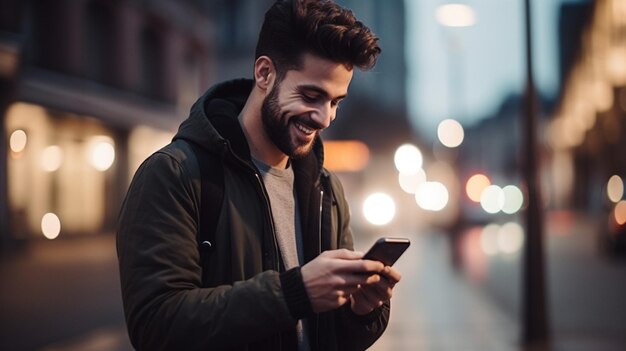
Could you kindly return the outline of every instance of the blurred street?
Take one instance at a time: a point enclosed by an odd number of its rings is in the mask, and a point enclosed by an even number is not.
[[[13,351],[28,350],[90,350],[115,351],[132,350],[125,333],[120,293],[117,262],[113,234],[53,241],[33,241],[22,251],[10,256],[1,256],[0,278],[3,282],[0,289],[0,349]]]
[[[413,244],[397,264],[404,277],[393,298],[390,325],[372,351],[626,351],[626,64],[626,0],[572,0],[499,2],[469,1],[454,5],[436,0],[336,0],[374,30],[383,53],[372,72],[355,72],[349,94],[331,128],[324,130],[324,167],[338,175],[349,201],[356,248],[365,252],[379,235],[409,237]],[[124,196],[138,167],[149,155],[169,143],[198,97],[217,83],[250,75],[264,13],[275,0],[236,1],[212,0],[109,1],[105,0],[60,1],[0,0],[0,319],[0,351],[130,351],[122,307],[114,230]],[[522,346],[523,335],[539,344],[547,342],[544,348]]]
[[[411,237],[412,245],[397,264],[404,276],[394,295],[391,322],[385,334],[370,350],[377,351],[397,350],[438,351],[498,351],[521,350],[518,325],[520,280],[519,256],[476,258],[467,256],[473,244],[472,231],[467,231],[462,245],[463,265],[460,269],[453,268],[449,241],[444,233],[422,233]],[[77,239],[34,242],[23,254],[3,258],[0,267],[0,278],[4,283],[0,295],[0,305],[3,312],[0,316],[0,349],[13,351],[28,350],[56,351],[60,350],[115,351],[131,350],[124,328],[113,235]],[[552,349],[556,351],[614,351],[626,349],[626,309],[623,303],[626,287],[626,260],[609,260],[598,253],[592,224],[585,222],[563,224],[561,219],[549,226],[547,245],[550,318],[553,325]],[[356,248],[364,251],[375,238],[361,237]]]
[[[442,233],[430,233],[411,237],[412,245],[397,264],[403,275],[403,282],[396,288],[392,302],[392,316],[387,331],[371,349],[376,351],[395,350],[439,351],[467,350],[502,351],[517,350],[517,322],[496,307],[486,294],[470,283],[465,276],[452,268],[448,241]]]

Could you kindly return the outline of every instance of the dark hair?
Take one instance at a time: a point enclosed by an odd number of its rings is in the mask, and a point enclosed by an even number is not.
[[[329,0],[277,0],[266,13],[257,44],[255,58],[265,55],[273,61],[280,78],[289,70],[302,68],[302,54],[308,53],[343,64],[351,68],[355,66],[363,70],[371,69],[375,65],[377,58],[381,51],[378,45],[378,39],[369,28],[355,18],[351,11],[340,6]]]

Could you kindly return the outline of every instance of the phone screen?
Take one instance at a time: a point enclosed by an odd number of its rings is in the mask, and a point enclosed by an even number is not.
[[[407,238],[391,238],[388,237],[384,238],[379,238],[364,256],[363,259],[375,260],[383,263],[387,266],[392,266],[410,245],[410,240]]]

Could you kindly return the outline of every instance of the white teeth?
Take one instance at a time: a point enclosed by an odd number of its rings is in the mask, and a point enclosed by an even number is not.
[[[314,131],[315,130],[307,128],[301,124],[297,123],[296,122],[296,127],[301,131],[306,134],[312,134]]]

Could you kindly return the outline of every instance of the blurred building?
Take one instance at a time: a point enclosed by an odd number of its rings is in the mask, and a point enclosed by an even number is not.
[[[26,0],[1,0],[0,6],[0,113],[2,117],[0,135],[0,248],[15,242],[47,237],[84,235],[112,231],[120,204],[132,175],[140,163],[152,152],[168,142],[195,99],[211,84],[224,79],[252,76],[254,49],[264,13],[273,1],[192,0],[180,1],[158,0],[144,1],[70,0],[48,1]],[[348,7],[381,38],[383,52],[373,72],[355,73],[350,95],[333,127],[325,133],[325,139],[355,139],[368,149],[356,171],[369,163],[370,169],[379,170],[377,159],[389,160],[390,149],[413,136],[406,114],[405,80],[406,72],[404,41],[404,1],[337,1]],[[337,152],[329,152],[328,158],[349,152],[340,147]]]
[[[157,1],[62,0],[58,1],[2,0],[0,4],[0,99],[1,132],[0,167],[1,225],[0,244],[6,246],[12,242],[47,237],[81,235],[113,231],[118,210],[130,178],[138,165],[146,156],[169,141],[181,120],[185,118],[191,104],[209,83],[215,62],[214,45],[215,29],[206,5],[199,1]]]
[[[626,204],[624,200],[624,181],[626,177],[626,158],[623,151],[626,143],[626,3],[618,0],[599,0],[592,2],[569,3],[562,5],[559,17],[560,94],[554,102],[539,97],[538,139],[540,176],[543,200],[547,209],[572,211],[583,214],[597,223],[599,233],[619,233],[626,249]],[[475,173],[487,174],[493,184],[502,185],[520,182],[521,166],[521,96],[510,96],[493,116],[467,129],[466,137],[458,158],[462,183]],[[471,203],[472,208],[466,208],[463,215],[474,218],[490,218],[479,206]]]
[[[396,147],[402,143],[414,139],[414,134],[407,116],[406,87],[407,67],[405,41],[406,32],[405,13],[405,5],[403,0],[376,1],[350,0],[341,0],[337,2],[351,9],[360,21],[368,25],[380,39],[379,43],[382,52],[374,69],[368,72],[356,72],[350,88],[350,97],[342,104],[339,117],[328,131],[327,138],[355,139],[364,141],[377,152],[391,154]]]
[[[590,159],[601,160],[604,156],[596,154],[584,162],[584,139],[594,140],[593,132],[586,133],[587,128],[591,130],[596,123],[596,115],[605,113],[595,108],[600,107],[616,117],[621,113],[619,103],[620,85],[616,83],[626,66],[623,51],[624,38],[621,21],[620,3],[608,1],[569,3],[563,4],[559,13],[558,35],[559,39],[559,64],[561,93],[557,101],[549,101],[544,97],[538,97],[538,134],[542,191],[547,205],[551,208],[562,208],[574,205],[589,210],[600,205],[602,196],[590,182],[599,185],[600,179],[609,178],[604,167],[590,167]],[[467,129],[466,138],[459,159],[462,177],[465,181],[473,174],[484,173],[496,184],[519,183],[521,176],[522,96],[510,95],[502,104],[500,108],[494,115]],[[465,212],[476,215],[483,214],[479,207]],[[620,145],[620,138],[614,134],[612,144]],[[623,128],[623,123],[612,131],[616,132]],[[615,152],[616,159],[620,153]]]
[[[585,212],[600,218],[605,232],[610,233],[611,240],[618,240],[626,252],[626,203],[624,199],[624,181],[626,177],[626,157],[624,153],[626,142],[626,2],[619,0],[597,0],[589,9],[585,25],[577,42],[579,52],[567,73],[557,108],[552,116],[547,134],[547,140],[553,152],[551,160],[553,205]],[[570,8],[565,7],[563,14],[573,13]],[[561,21],[566,23],[566,16]]]

